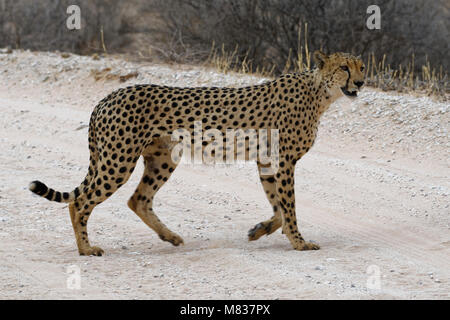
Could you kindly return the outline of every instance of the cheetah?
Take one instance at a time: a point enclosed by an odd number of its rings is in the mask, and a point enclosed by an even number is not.
[[[105,253],[101,248],[90,245],[87,230],[87,223],[94,207],[103,202],[128,181],[141,155],[144,162],[144,173],[138,186],[128,202],[129,208],[137,214],[142,221],[155,231],[163,241],[167,241],[176,246],[183,244],[183,239],[167,227],[156,215],[153,209],[153,198],[174,171],[180,159],[174,159],[171,135],[174,131],[182,129],[192,133],[196,121],[202,122],[203,130],[215,129],[223,133],[228,129],[278,129],[278,170],[270,175],[263,172],[267,165],[257,161],[261,183],[273,210],[273,217],[255,225],[248,233],[248,241],[258,240],[262,235],[269,235],[281,227],[295,250],[319,250],[318,244],[305,241],[298,229],[295,208],[294,173],[296,162],[310,150],[315,140],[320,117],[334,101],[343,96],[355,98],[364,83],[364,63],[360,58],[346,53],[336,53],[328,55],[320,51],[314,51],[313,58],[316,65],[314,69],[300,73],[286,74],[274,80],[252,86],[236,88],[202,87],[186,88],[152,85],[136,85],[114,91],[98,103],[90,117],[88,138],[90,157],[89,167],[84,181],[71,192],[58,192],[39,181],[30,182],[29,189],[34,193],[51,201],[68,203],[70,216],[74,231],[79,254],[100,256]],[[227,149],[235,141],[224,141]],[[246,160],[248,157],[249,145],[246,139]],[[202,143],[201,148],[207,147],[208,143]]]

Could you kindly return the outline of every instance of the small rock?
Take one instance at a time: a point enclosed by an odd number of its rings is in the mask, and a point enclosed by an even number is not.
[[[5,47],[7,48],[2,48],[0,49],[0,53],[5,54],[11,54],[13,52],[11,48],[12,47]]]
[[[317,266],[316,265],[315,270],[322,270],[325,268],[321,265]]]
[[[83,124],[81,125],[74,130],[77,131],[78,131],[88,127],[90,126],[86,124]]]

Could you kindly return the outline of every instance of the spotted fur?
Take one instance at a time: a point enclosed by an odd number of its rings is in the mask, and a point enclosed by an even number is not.
[[[266,234],[271,234],[280,227],[296,250],[319,249],[318,245],[305,241],[298,230],[295,210],[294,177],[295,164],[313,146],[320,117],[336,99],[344,95],[353,98],[363,84],[363,63],[360,59],[344,53],[328,55],[318,51],[313,54],[317,68],[298,74],[288,74],[267,83],[241,88],[182,88],[152,85],[137,85],[117,90],[110,94],[97,105],[91,115],[88,138],[90,154],[89,169],[83,182],[71,192],[59,192],[36,180],[30,184],[30,191],[52,201],[69,203],[69,210],[80,255],[102,255],[104,250],[90,245],[87,232],[87,222],[94,207],[106,200],[129,179],[139,158],[143,157],[145,166],[144,173],[136,190],[128,202],[128,206],[163,240],[176,246],[183,243],[182,238],[170,230],[158,219],[153,210],[153,200],[156,193],[169,178],[175,169],[177,160],[171,156],[173,145],[170,136],[175,130],[184,129],[193,132],[195,121],[201,121],[204,130],[214,128],[225,134],[226,129],[279,129],[279,170],[274,175],[264,175],[262,170],[266,165],[258,162],[261,182],[275,214],[272,218],[257,225],[248,232],[248,240],[255,240]],[[249,147],[247,142],[245,152],[248,159]],[[226,150],[233,141],[225,141]]]

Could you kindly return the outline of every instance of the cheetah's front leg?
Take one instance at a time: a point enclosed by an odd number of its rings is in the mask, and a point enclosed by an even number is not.
[[[289,239],[295,250],[318,250],[320,247],[316,244],[305,241],[298,230],[296,218],[295,205],[294,176],[295,165],[293,165],[293,160],[288,156],[281,158],[279,170],[275,176],[276,184],[276,189],[278,194],[281,211],[282,221],[282,228],[283,232]]]
[[[262,168],[269,166],[258,163],[258,169],[261,183],[263,187],[267,197],[273,209],[273,216],[268,220],[256,224],[253,228],[249,230],[248,235],[249,241],[253,241],[258,239],[265,234],[269,235],[276,231],[282,225],[282,221],[278,199],[278,196],[276,191],[275,178],[273,175],[263,175]]]

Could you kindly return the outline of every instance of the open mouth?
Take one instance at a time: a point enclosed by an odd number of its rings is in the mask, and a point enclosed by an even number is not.
[[[357,91],[349,92],[346,88],[342,87],[341,88],[342,91],[346,96],[351,97],[357,97]]]

